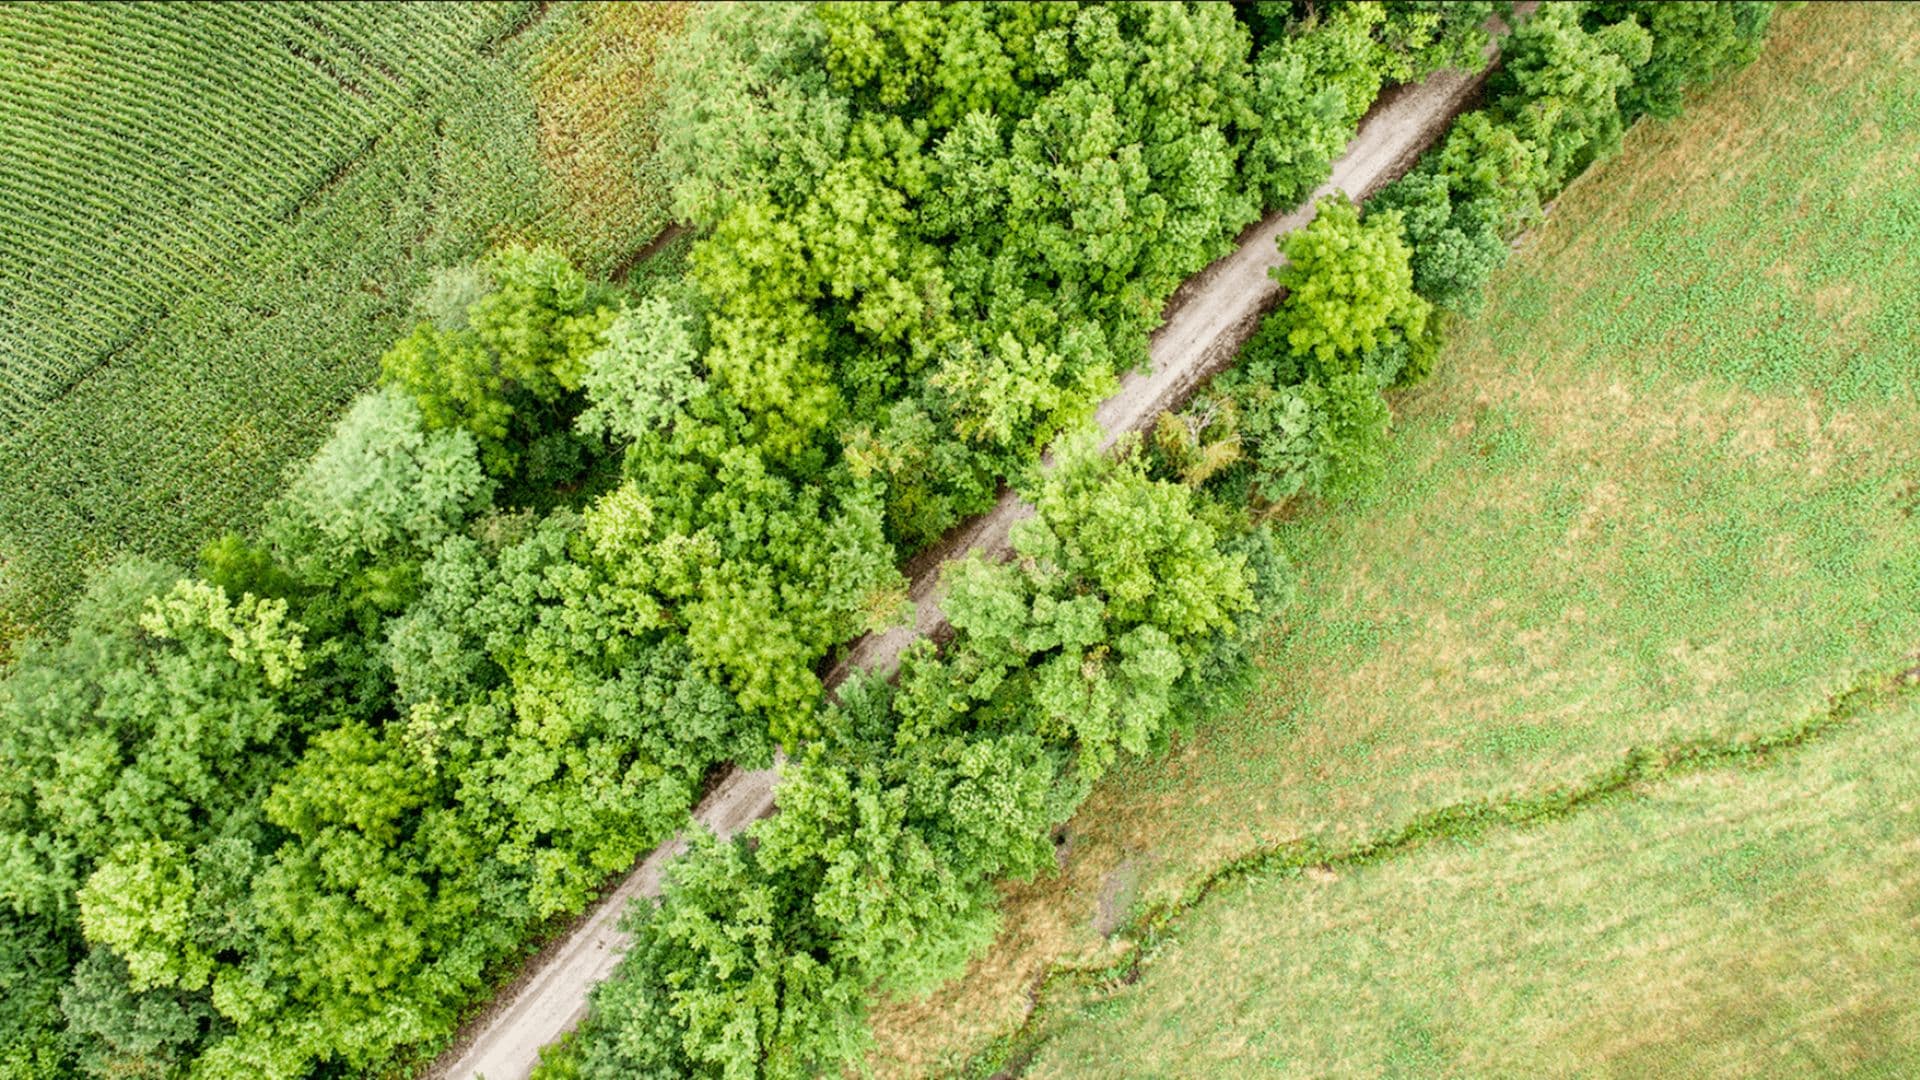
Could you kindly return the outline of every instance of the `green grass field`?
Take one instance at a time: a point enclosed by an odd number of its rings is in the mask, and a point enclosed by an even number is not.
[[[1913,946],[1920,919],[1920,695],[1908,693],[1838,734],[1747,764],[1673,776],[1546,824],[1433,843],[1370,865],[1248,878],[1224,887],[1193,911],[1135,983],[1071,1015],[1030,1065],[1026,1077],[1113,1076],[1901,1076],[1920,1068],[1920,959]]]
[[[0,328],[0,645],[57,613],[86,570],[127,552],[182,559],[218,532],[246,526],[288,466],[314,449],[344,403],[372,381],[380,351],[405,327],[415,293],[433,271],[511,239],[553,241],[598,275],[619,269],[667,223],[667,186],[653,164],[654,46],[685,14],[674,4],[416,4],[383,5],[242,4],[183,7],[21,3],[0,8],[0,132]]]
[[[1130,955],[1133,916],[1180,901],[1219,868],[1259,852],[1342,852],[1394,837],[1413,824],[1470,818],[1473,808],[1591,786],[1634,751],[1657,759],[1678,747],[1732,747],[1792,730],[1840,692],[1920,647],[1920,342],[1920,26],[1920,7],[1814,5],[1782,15],[1763,58],[1670,123],[1637,127],[1623,156],[1576,183],[1490,287],[1488,311],[1456,329],[1432,382],[1396,401],[1399,429],[1385,481],[1344,503],[1313,508],[1282,527],[1300,568],[1300,598],[1262,648],[1263,686],[1243,712],[1204,727],[1165,758],[1131,765],[1105,781],[1072,824],[1069,865],[1058,877],[1007,889],[1005,932],[964,981],[926,1000],[883,1007],[876,1067],[888,1074],[932,1073],[1058,1030],[1086,1072],[1190,1073],[1170,1035],[1159,1062],[1118,1020],[1105,1058],[1068,1009],[1043,1008],[1041,1022],[1009,1045],[1050,972],[1105,966]],[[1225,1014],[1195,1012],[1230,980],[1198,960],[1182,968],[1193,1010],[1170,989],[1156,1001],[1169,1031],[1209,1028]],[[1633,813],[1652,834],[1706,829],[1699,791]],[[1485,926],[1559,940],[1553,910],[1516,906],[1479,913]],[[1488,879],[1528,872],[1501,859],[1539,859],[1544,833],[1486,848]],[[1441,958],[1422,968],[1410,996],[1454,996]],[[1548,1071],[1571,1044],[1543,1032],[1537,1064]],[[1277,928],[1294,916],[1279,892],[1255,916]],[[1487,1032],[1528,1021],[1490,1000]],[[1276,938],[1263,962],[1284,966],[1302,946]],[[1385,1014],[1350,1018],[1369,1032],[1391,1027]],[[1605,976],[1630,1000],[1632,967]],[[1293,993],[1282,978],[1250,998]],[[1578,962],[1540,950],[1530,965]],[[1291,1006],[1253,999],[1248,1016]],[[1829,893],[1837,917],[1859,915]]]

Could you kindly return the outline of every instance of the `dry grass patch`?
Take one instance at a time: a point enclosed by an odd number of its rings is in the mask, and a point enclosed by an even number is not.
[[[693,5],[679,2],[601,2],[567,8],[562,17],[569,21],[533,76],[540,157],[563,195],[556,218],[543,224],[549,230],[618,241],[593,246],[608,251],[609,264],[593,267],[603,273],[653,238],[670,221],[670,183],[653,154],[659,142],[658,111],[660,87],[655,69],[659,55],[683,25]]]

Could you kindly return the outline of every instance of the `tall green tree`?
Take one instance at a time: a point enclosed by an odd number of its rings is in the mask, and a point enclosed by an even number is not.
[[[1635,70],[1632,82],[1618,93],[1621,110],[1628,120],[1644,114],[1666,119],[1680,114],[1685,92],[1732,68],[1751,62],[1759,54],[1774,5],[1760,0],[1646,2],[1642,0],[1603,0],[1588,5],[1582,23],[1594,29],[1629,19],[1647,30],[1651,40],[1649,58]]]
[[[384,380],[405,390],[416,402],[428,430],[460,429],[474,438],[489,475],[511,479],[524,468],[529,448],[543,439],[564,438],[572,417],[571,395],[579,388],[587,356],[599,347],[601,336],[615,315],[609,288],[590,281],[554,249],[512,246],[490,256],[477,268],[485,289],[455,318],[442,313],[444,324],[423,323],[381,358]]]
[[[1503,44],[1502,61],[1488,81],[1488,95],[1495,118],[1514,127],[1523,138],[1545,149],[1548,186],[1555,191],[1593,162],[1617,152],[1625,126],[1619,95],[1632,84],[1635,71],[1649,61],[1652,44],[1649,32],[1629,18],[1588,30],[1582,26],[1579,5],[1547,4],[1521,23]]]
[[[1356,207],[1342,195],[1321,200],[1314,223],[1287,236],[1282,243],[1287,262],[1270,273],[1288,291],[1276,314],[1289,347],[1321,371],[1331,373],[1350,367],[1353,359],[1398,339],[1425,346],[1430,306],[1413,291],[1410,252],[1403,237],[1398,213],[1371,214],[1363,224]]]
[[[971,695],[984,701],[1008,679],[1025,680],[1039,734],[1075,747],[1085,775],[1098,775],[1122,752],[1141,754],[1166,721],[1175,684],[1216,634],[1233,630],[1237,614],[1251,606],[1251,582],[1243,561],[1225,552],[1214,529],[1197,514],[1191,488],[1150,478],[1141,457],[1109,458],[1089,440],[1073,440],[1055,448],[1056,463],[1030,494],[1038,513],[1013,528],[1014,563],[988,563],[976,557],[951,567],[943,607],[956,630],[952,668],[967,674]]]
[[[615,598],[636,621],[669,620],[683,631],[696,662],[732,689],[742,706],[766,718],[776,738],[788,742],[814,732],[821,687],[812,667],[827,650],[890,615],[901,588],[892,548],[885,538],[881,497],[874,484],[854,482],[842,474],[819,486],[802,482],[755,450],[746,434],[752,424],[719,390],[711,390],[682,409],[671,433],[634,445],[625,459],[631,479],[587,509],[585,539]]]
[[[1412,251],[1410,263],[1414,291],[1437,305],[1470,314],[1477,310],[1480,286],[1506,258],[1509,236],[1536,216],[1540,195],[1546,185],[1545,149],[1523,139],[1510,127],[1496,123],[1484,112],[1473,112],[1458,119],[1441,148],[1425,156],[1415,170],[1381,191],[1369,204],[1369,213],[1394,212],[1401,214],[1403,233]]]

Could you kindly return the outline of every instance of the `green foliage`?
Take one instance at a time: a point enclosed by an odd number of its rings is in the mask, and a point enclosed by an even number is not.
[[[1399,212],[1411,247],[1415,290],[1436,304],[1470,314],[1478,309],[1480,284],[1506,259],[1506,239],[1532,220],[1540,204],[1588,162],[1613,151],[1623,123],[1643,113],[1664,117],[1676,115],[1685,89],[1754,58],[1771,15],[1771,4],[1601,3],[1584,6],[1577,25],[1566,8],[1533,20],[1507,44],[1507,62],[1494,80],[1491,109],[1459,118],[1441,149],[1427,155],[1414,171],[1375,198],[1372,209]]]
[[[1120,371],[1142,359],[1142,336],[1175,286],[1217,254],[1258,208],[1235,177],[1253,128],[1244,32],[1224,8],[1204,5],[736,6],[713,11],[692,30],[683,63],[700,74],[668,104],[676,131],[667,152],[685,158],[682,209],[709,231],[691,257],[709,337],[700,365],[740,411],[771,464],[806,472],[813,457],[847,454],[863,475],[887,477],[886,518],[893,537],[917,547],[984,504],[999,480],[1089,413]]]
[[[357,1070],[448,1028],[489,963],[509,954],[548,915],[579,911],[597,885],[677,827],[714,761],[765,761],[764,723],[744,718],[730,694],[703,675],[682,640],[660,637],[606,597],[609,584],[591,569],[578,519],[556,514],[495,549],[460,535],[442,539],[420,576],[419,597],[390,621],[386,652],[403,698],[371,704],[378,725],[342,716],[341,702],[308,676],[336,661],[339,635],[308,644],[285,599],[232,598],[220,587],[136,564],[100,580],[66,642],[30,651],[0,690],[5,787],[0,789],[0,848],[9,910],[92,946],[62,992],[62,1013],[82,1067],[101,1074],[170,1074],[188,1059],[215,1076],[245,1071],[296,1077],[323,1059]],[[243,573],[252,560],[228,544],[218,563]],[[293,604],[315,604],[295,566]]]
[[[718,392],[707,392],[682,409],[671,431],[629,448],[625,466],[633,478],[595,503],[585,516],[592,556],[614,586],[618,601],[642,620],[671,619],[687,633],[688,646],[704,669],[726,680],[744,707],[766,716],[776,739],[787,742],[813,733],[820,688],[812,666],[827,651],[887,614],[900,587],[893,550],[884,537],[878,488],[835,474],[828,484],[798,483],[747,445],[745,418]]]
[[[1242,436],[1256,469],[1256,489],[1265,500],[1281,501],[1294,496],[1328,494],[1366,481],[1383,463],[1391,415],[1375,381],[1355,372],[1326,380],[1279,386],[1252,385],[1242,396]]]
[[[481,471],[474,438],[464,429],[428,430],[422,411],[409,396],[392,387],[363,396],[339,423],[330,438],[294,478],[274,511],[270,534],[303,575],[321,578],[367,559],[398,551],[423,552],[447,535],[490,498],[494,485]]]
[[[60,994],[73,964],[72,936],[54,925],[51,919],[23,915],[0,903],[0,1075],[12,1080],[55,1080],[72,1074],[71,1047],[61,1023]]]
[[[0,689],[0,755],[8,764],[0,817],[0,849],[6,862],[4,904],[56,940],[85,934],[95,947],[61,996],[84,1066],[103,1075],[160,1075],[199,1038],[208,1011],[203,991],[224,941],[209,931],[227,917],[217,875],[206,870],[207,853],[259,837],[262,788],[301,726],[295,685],[306,662],[301,626],[287,621],[285,603],[238,597],[151,564],[129,564],[99,579],[77,611],[73,635],[59,645],[30,650]]]
[[[1327,177],[1332,163],[1344,146],[1358,117],[1349,115],[1347,95],[1317,67],[1302,39],[1286,38],[1261,51],[1254,66],[1252,106],[1259,119],[1262,134],[1249,146],[1244,167],[1246,181],[1259,192],[1266,208],[1294,205]]]
[[[1391,61],[1388,78],[1401,82],[1420,80],[1435,71],[1448,68],[1477,73],[1486,66],[1485,50],[1492,40],[1487,23],[1503,9],[1501,4],[1487,0],[1387,0],[1380,36]]]
[[[617,316],[606,330],[603,346],[587,356],[581,381],[590,405],[575,422],[582,431],[634,443],[670,425],[678,410],[705,389],[696,369],[701,345],[689,321],[664,297],[652,297]]]
[[[1197,487],[1242,461],[1243,449],[1238,427],[1238,410],[1232,400],[1222,397],[1210,397],[1198,403],[1196,408],[1180,414],[1165,412],[1160,415],[1152,434],[1151,449],[1182,483]]]
[[[1288,235],[1282,245],[1288,262],[1271,273],[1288,291],[1274,317],[1283,328],[1288,347],[1326,373],[1340,370],[1360,355],[1399,339],[1423,345],[1430,306],[1413,292],[1409,250],[1401,234],[1400,218],[1392,212],[1370,215],[1363,225],[1356,208],[1341,195],[1321,200],[1314,223]]]
[[[1520,24],[1503,45],[1502,62],[1487,82],[1490,106],[1496,120],[1513,126],[1522,138],[1544,149],[1547,186],[1555,191],[1593,162],[1617,153],[1625,125],[1617,95],[1633,83],[1634,72],[1648,61],[1652,41],[1646,30],[1628,18],[1591,31],[1582,28],[1578,6],[1548,4]]]
[[[1486,21],[1495,8],[1491,2],[1443,3],[1409,0],[1382,4],[1338,2],[1307,8],[1313,15],[1296,22],[1294,5],[1261,3],[1241,6],[1241,16],[1253,30],[1256,47],[1249,101],[1257,134],[1247,145],[1241,168],[1242,180],[1258,192],[1267,208],[1293,207],[1322,182],[1384,83],[1415,81],[1445,66],[1478,72],[1485,64]]]
[[[193,991],[205,986],[211,973],[212,957],[188,939],[189,921],[188,902],[194,891],[193,877],[179,846],[163,841],[139,841],[118,845],[101,860],[78,895],[81,925],[89,941],[109,949],[127,963],[129,988],[137,992],[160,986],[176,986]]]
[[[896,736],[873,731],[874,744],[815,751],[787,767],[779,792],[780,814],[755,828],[752,841],[699,841],[672,865],[671,883],[658,909],[634,912],[636,941],[619,978],[595,991],[596,1023],[572,1065],[580,1075],[808,1076],[856,1056],[867,1042],[861,1018],[872,985],[910,991],[950,977],[994,932],[992,875],[1031,871],[1049,859],[1047,796],[1055,765],[1031,735],[976,739],[902,728]],[[870,682],[847,687],[847,708],[890,725],[887,688]],[[880,754],[876,763],[862,764],[857,748]]]
[[[1478,308],[1481,284],[1506,260],[1509,236],[1536,214],[1538,195],[1546,186],[1544,149],[1523,141],[1512,129],[1495,123],[1483,112],[1461,116],[1440,149],[1426,156],[1415,170],[1381,191],[1370,204],[1371,212],[1399,212],[1411,255],[1414,291],[1436,304],[1470,315]]]
[[[1466,200],[1454,202],[1447,175],[1435,172],[1412,173],[1383,190],[1370,207],[1375,212],[1389,210],[1400,217],[1404,235],[1411,248],[1410,266],[1413,291],[1437,305],[1470,314],[1476,311],[1482,283],[1505,261],[1508,245],[1502,229],[1504,223],[1487,200]]]
[[[1187,487],[1149,479],[1140,460],[1110,460],[1088,439],[1057,447],[1057,462],[1032,492],[1038,515],[1016,530],[1016,564],[961,563],[952,570],[945,604],[957,632],[943,657],[924,644],[905,657],[898,690],[861,677],[844,686],[833,724],[783,774],[776,815],[732,842],[701,841],[674,863],[659,907],[635,912],[636,943],[616,978],[596,989],[592,1026],[541,1071],[544,1076],[808,1076],[855,1059],[867,1043],[862,1017],[869,991],[919,992],[955,975],[995,932],[993,878],[1034,873],[1052,863],[1049,826],[1069,814],[1088,784],[1122,749],[1140,753],[1168,718],[1176,684],[1254,605],[1245,554],[1228,552]]]
[[[59,998],[58,1011],[65,1017],[70,1031],[82,1045],[77,1055],[79,1070],[88,1076],[166,1078],[179,1075],[203,1026],[214,1018],[204,1001],[172,990],[135,994],[129,989],[125,966],[109,953],[93,952],[80,962]]]
[[[1168,719],[1174,685],[1217,634],[1232,631],[1237,614],[1252,606],[1245,563],[1222,552],[1215,531],[1197,516],[1191,488],[1151,479],[1137,456],[1116,463],[1085,441],[1056,447],[1056,465],[1031,495],[1039,514],[1014,526],[1015,563],[997,564],[972,558],[951,568],[944,607],[957,634],[953,665],[970,683],[973,696],[987,698],[1016,670],[1022,673],[1039,734],[1076,747],[1084,775],[1103,773],[1121,750],[1139,755]]]
[[[1374,34],[1386,17],[1384,5],[1364,3],[1330,5],[1326,17],[1315,27],[1319,33],[1296,33],[1290,40],[1305,56],[1315,85],[1323,85],[1335,91],[1340,99],[1343,127],[1357,122],[1390,77],[1387,51],[1378,45]]]
[[[122,845],[152,841],[199,842],[232,825],[254,789],[258,754],[269,753],[294,725],[288,696],[305,661],[300,626],[286,619],[286,603],[245,596],[236,599],[205,583],[181,581],[166,589],[166,569],[134,565],[102,579],[77,615],[74,636],[60,646],[29,653],[0,689],[7,761],[19,772],[12,785],[6,846],[17,872],[7,875],[5,900],[18,910],[44,913],[60,910],[94,863]]]
[[[416,403],[427,430],[457,429],[472,435],[489,474],[510,479],[522,468],[521,451],[570,421],[561,400],[579,388],[589,360],[614,316],[606,287],[591,283],[556,250],[510,247],[492,255],[478,268],[486,286],[449,328],[424,322],[380,359],[385,382],[403,388]]]
[[[1217,550],[1218,533],[1198,516],[1199,507],[1190,489],[1149,479],[1142,461],[1131,454],[1118,460],[1096,451],[1091,439],[1081,438],[1055,446],[1055,464],[1030,494],[1037,516],[1015,525],[1012,541],[1029,586],[1053,593],[1060,602],[1094,596],[1103,598],[1106,610],[1103,620],[1114,633],[1137,625],[1151,625],[1188,656],[1211,634],[1229,627],[1235,612],[1246,606],[1244,568]]]
[[[1760,0],[1651,2],[1641,0],[1602,0],[1588,5],[1582,23],[1595,27],[1630,19],[1648,31],[1651,39],[1650,58],[1635,71],[1632,84],[1619,92],[1620,110],[1629,120],[1643,114],[1667,119],[1679,115],[1687,89],[1706,82],[1729,69],[1750,63],[1758,54],[1775,5]]]
[[[801,196],[843,155],[850,119],[848,103],[828,90],[824,66],[813,64],[823,45],[823,26],[813,10],[802,4],[728,5],[693,21],[664,62],[661,155],[678,181],[673,193],[677,218],[702,227],[711,227],[741,203],[770,200],[786,204]]]
[[[918,550],[939,539],[950,524],[991,506],[999,491],[998,477],[1014,468],[1019,456],[1010,452],[990,453],[945,436],[945,426],[936,417],[946,414],[945,403],[932,394],[895,403],[876,424],[855,426],[846,434],[845,459],[855,479],[877,477],[887,486],[887,530],[903,550]]]
[[[540,522],[526,537],[490,556],[475,542],[457,538],[441,546],[423,572],[428,587],[405,615],[389,623],[388,647],[400,699],[408,703],[403,723],[408,750],[430,768],[464,775],[462,800],[489,829],[504,862],[529,868],[535,913],[578,909],[597,875],[576,872],[582,862],[601,874],[626,867],[656,835],[683,814],[705,769],[715,760],[758,761],[768,752],[758,726],[744,722],[730,695],[701,674],[682,641],[649,633],[654,627],[609,597],[613,585],[582,558],[587,547],[580,522],[559,514]]]

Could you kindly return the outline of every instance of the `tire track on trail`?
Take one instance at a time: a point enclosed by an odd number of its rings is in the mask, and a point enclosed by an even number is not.
[[[1103,447],[1111,448],[1123,435],[1148,428],[1164,410],[1178,407],[1205,381],[1226,366],[1282,291],[1267,271],[1285,262],[1276,247],[1279,238],[1310,223],[1319,197],[1338,191],[1360,201],[1403,173],[1469,103],[1486,75],[1442,70],[1422,82],[1389,89],[1371,108],[1326,182],[1295,210],[1269,215],[1241,232],[1235,249],[1184,283],[1169,302],[1165,320],[1149,341],[1150,370],[1129,372],[1094,414],[1103,432]],[[590,989],[612,973],[630,940],[617,923],[634,897],[659,895],[664,865],[686,845],[677,837],[648,854],[626,878],[587,912],[568,933],[537,954],[426,1074],[438,1080],[526,1080],[542,1048],[574,1029],[586,1015]],[[856,640],[823,682],[831,691],[857,669],[890,676],[908,644],[948,628],[939,606],[941,566],[975,551],[995,560],[1010,555],[1009,529],[1034,510],[1009,490],[990,511],[955,528],[941,543],[908,564],[913,619]],[[694,820],[724,838],[773,812],[778,762],[766,770],[730,770],[694,810]]]

